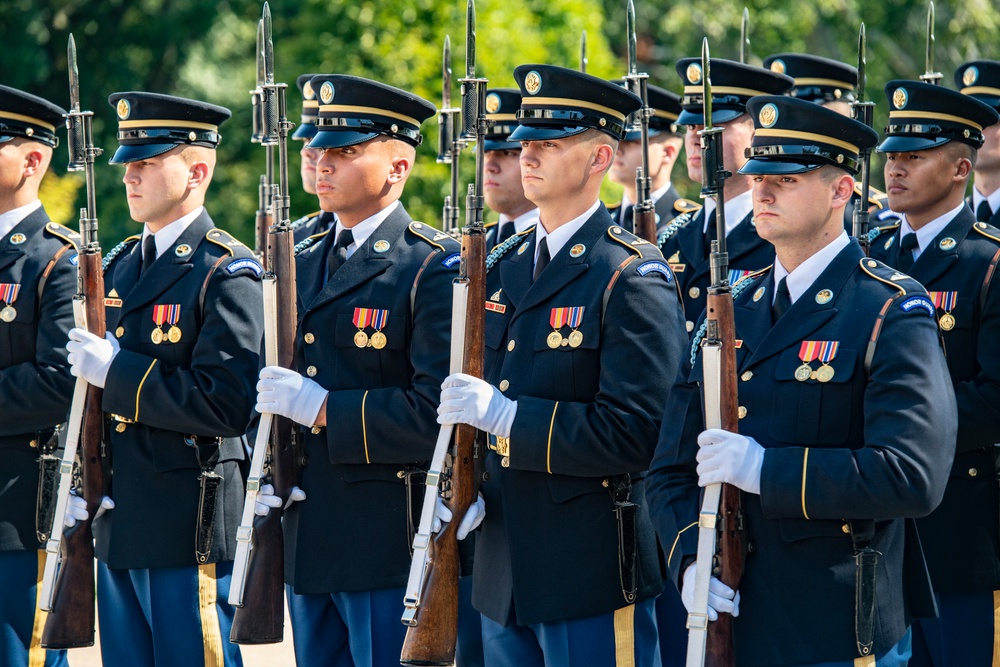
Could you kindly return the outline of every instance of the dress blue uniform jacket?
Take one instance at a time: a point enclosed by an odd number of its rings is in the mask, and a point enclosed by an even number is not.
[[[1000,338],[1000,283],[995,275],[1000,254],[1000,230],[977,221],[968,207],[954,218],[915,261],[909,273],[930,291],[957,292],[957,303],[951,313],[955,323],[954,328],[941,334],[958,407],[958,437],[956,455],[943,502],[934,513],[918,522],[935,587],[939,592],[964,593],[1000,590],[1000,494],[998,490],[1000,427],[1000,352],[996,346]],[[898,224],[887,229],[871,243],[871,255],[893,266],[897,265],[900,245]],[[938,308],[936,318],[946,312]]]
[[[75,379],[70,375],[65,348],[68,330],[73,326],[72,297],[76,290],[76,244],[80,237],[74,232],[51,221],[42,207],[22,219],[0,242],[0,283],[21,285],[13,306],[17,314],[11,323],[0,321],[0,403],[3,414],[0,426],[0,551],[34,551],[42,546],[38,540],[35,526],[39,449],[52,433],[53,427],[66,419]]]
[[[654,207],[656,218],[656,230],[657,236],[663,232],[667,224],[680,213],[684,212],[691,203],[682,199],[676,189],[672,186],[655,202]],[[612,218],[613,223],[622,226],[626,231],[634,232],[634,220],[629,221],[627,225],[622,223],[621,218],[623,211],[621,204],[607,208]],[[681,200],[680,208],[675,208],[675,204]]]
[[[404,586],[411,562],[405,481],[398,475],[409,464],[423,467],[432,455],[439,427],[436,421],[441,386],[450,365],[451,282],[457,276],[459,245],[450,237],[422,223],[413,222],[400,204],[324,285],[327,254],[336,241],[332,232],[319,237],[296,257],[299,324],[296,345],[296,368],[328,390],[326,429],[303,429],[307,461],[300,484],[308,499],[292,505],[284,516],[286,580],[298,594],[332,593]],[[387,310],[384,349],[356,346],[353,320],[356,308]],[[370,325],[365,332],[370,337],[375,331]]]
[[[648,515],[641,472],[649,466],[666,397],[686,342],[674,278],[655,247],[615,226],[603,205],[555,255],[537,281],[532,282],[536,237],[533,229],[520,234],[518,248],[508,250],[487,275],[486,380],[518,404],[510,438],[509,468],[494,451],[487,454],[484,486],[486,516],[476,546],[473,604],[480,612],[499,623],[523,625],[594,616],[627,606],[619,573],[618,532],[611,489],[618,476],[633,475],[631,500],[639,505],[636,522],[638,601],[653,597],[663,590],[656,543]],[[553,308],[583,307],[580,346],[561,345],[554,350],[547,344]],[[570,336],[569,326],[562,328],[562,337]]]
[[[749,280],[735,299],[738,381],[741,432],[765,448],[759,495],[742,493],[748,551],[740,592],[740,614],[734,621],[737,664],[748,667],[850,660],[859,657],[855,637],[855,566],[851,537],[845,532],[847,520],[875,519],[874,549],[881,553],[877,571],[873,654],[885,652],[900,640],[914,616],[934,613],[928,578],[911,518],[928,514],[942,498],[954,450],[956,412],[928,298],[917,283],[864,256],[856,242],[850,242],[772,328],[773,274],[768,270]],[[658,533],[666,549],[671,576],[679,587],[681,565],[696,557],[700,503],[695,460],[697,445],[692,435],[703,429],[699,396],[688,391],[671,393],[649,479],[648,498]],[[840,347],[830,364],[835,374],[829,382],[795,380],[802,341],[838,341]],[[885,313],[870,362],[866,362],[871,334],[882,309]],[[699,354],[690,379],[700,383],[702,368]]]
[[[216,510],[212,553],[207,562],[230,561],[235,553],[235,535],[242,511],[243,485],[237,463],[245,458],[243,437],[253,409],[263,323],[260,269],[250,250],[227,233],[214,228],[210,217],[204,211],[136,282],[142,262],[141,245],[134,236],[110,252],[105,271],[107,328],[117,336],[121,349],[110,367],[103,395],[103,410],[117,417],[109,423],[109,454],[112,472],[109,493],[117,505],[95,522],[96,555],[112,569],[137,569],[194,566],[200,468],[218,451],[220,464],[214,470],[225,477]],[[152,343],[154,305],[181,305],[179,322],[182,338],[178,343]]]

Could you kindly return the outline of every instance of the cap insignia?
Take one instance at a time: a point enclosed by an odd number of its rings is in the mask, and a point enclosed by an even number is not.
[[[892,101],[894,106],[898,109],[904,108],[908,101],[908,96],[907,91],[903,88],[897,88],[893,94]]]
[[[320,96],[321,100],[324,104],[328,104],[333,101],[334,95],[334,87],[332,83],[327,81],[322,84],[320,91]]]
[[[306,81],[303,86],[303,96],[305,100],[315,100],[315,92],[311,84],[311,81]]]
[[[776,105],[772,103],[769,103],[761,108],[758,119],[762,127],[769,128],[775,124],[779,115]]]
[[[542,77],[538,72],[533,70],[528,73],[525,78],[524,83],[525,88],[528,93],[534,95],[540,91],[542,84]]]
[[[776,59],[771,63],[770,67],[771,71],[781,74],[786,74],[786,66],[784,62],[780,59]]]
[[[686,77],[689,83],[693,84],[697,84],[701,82],[701,66],[695,62],[688,65],[686,72]]]
[[[977,81],[978,77],[978,69],[974,66],[969,66],[964,72],[962,77],[962,81],[964,85],[969,86],[973,85]]]
[[[500,96],[495,93],[490,93],[486,99],[486,109],[488,113],[497,113],[500,108],[501,104]]]
[[[118,101],[116,109],[119,119],[124,120],[128,118],[130,114],[130,103],[125,99],[123,98]]]

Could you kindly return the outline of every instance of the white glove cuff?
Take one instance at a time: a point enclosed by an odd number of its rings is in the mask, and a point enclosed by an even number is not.
[[[502,405],[499,412],[495,430],[493,431],[494,435],[503,438],[510,438],[511,432],[517,409],[517,401],[506,399]]]
[[[324,402],[327,398],[328,393],[322,386],[311,380],[304,382],[301,392],[297,398],[298,404],[292,417],[294,421],[305,426],[313,426],[316,422],[319,416],[320,411],[323,407]]]

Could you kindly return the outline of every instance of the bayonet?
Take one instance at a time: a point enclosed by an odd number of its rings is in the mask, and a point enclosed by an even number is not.
[[[637,75],[637,41],[635,27],[635,12],[633,0],[628,0],[627,5],[626,29],[627,37],[628,74],[631,78]]]
[[[442,71],[442,107],[439,112],[438,119],[439,129],[437,163],[450,165],[450,193],[445,196],[443,208],[442,229],[451,234],[456,234],[458,226],[459,208],[457,204],[458,194],[459,156],[462,148],[462,144],[457,127],[460,110],[452,107],[451,100],[452,76],[452,64],[450,36],[446,35],[443,48]]]
[[[625,77],[627,88],[641,99],[641,107],[632,114],[628,121],[626,132],[640,132],[641,146],[641,165],[636,170],[636,202],[633,209],[633,233],[652,243],[656,244],[656,220],[655,207],[651,199],[651,180],[649,176],[648,145],[648,123],[653,111],[648,105],[648,95],[647,91],[648,75],[638,71],[635,10],[633,0],[627,0],[627,37],[628,73]]]
[[[859,243],[867,256],[869,244],[868,234],[870,219],[869,203],[870,181],[870,149],[863,149],[860,154],[861,162],[861,186],[860,199],[855,203],[852,222],[852,233]],[[852,105],[854,119],[870,127],[873,125],[874,102],[865,102],[865,87],[867,82],[866,71],[866,31],[863,21],[860,26],[858,48],[858,82],[856,96],[856,100]]]
[[[587,34],[586,30],[582,30],[581,34],[580,51],[580,73],[587,73],[588,58],[587,57]]]
[[[79,75],[77,61],[77,52],[74,38],[71,33],[69,36],[67,51],[69,70],[69,81],[71,108],[72,112],[80,112],[79,82]]]
[[[745,7],[743,11],[741,27],[740,54],[740,62],[746,64],[748,61],[750,45],[749,30],[749,15],[748,8]]]
[[[272,26],[271,15],[268,3],[265,2],[263,8],[263,16],[261,20],[263,31],[263,43],[262,54],[263,58],[264,80],[265,84],[274,84],[274,60],[272,36]]]
[[[925,73],[919,77],[921,80],[934,85],[939,85],[943,75],[939,72],[934,71],[935,17],[935,8],[933,0],[930,0],[928,8],[926,27],[925,58]]]

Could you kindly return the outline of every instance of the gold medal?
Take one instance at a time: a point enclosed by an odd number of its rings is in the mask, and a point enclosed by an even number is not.
[[[354,336],[354,344],[359,348],[363,348],[367,347],[369,341],[368,336],[364,331],[358,331]]]
[[[380,350],[384,348],[387,342],[386,336],[380,331],[375,331],[370,338],[370,343],[373,348]]]
[[[801,382],[809,380],[811,376],[813,371],[810,365],[806,363],[802,363],[796,370],[794,374],[795,379]]]
[[[951,331],[955,326],[956,322],[954,317],[950,313],[946,313],[941,316],[939,321],[939,325],[942,331]],[[3,312],[0,312],[0,317],[3,317]]]
[[[834,369],[828,365],[823,365],[818,369],[816,371],[816,378],[819,382],[824,383],[829,382],[834,377],[835,373]]]
[[[154,328],[151,333],[151,341],[157,345],[161,344],[164,338],[163,331],[159,328]]]
[[[16,317],[16,310],[11,306],[7,304],[0,312],[0,320],[9,323],[13,321]]]
[[[568,342],[571,347],[576,348],[582,344],[583,340],[583,334],[578,330],[573,330],[568,338]]]
[[[176,344],[180,341],[182,337],[182,333],[180,328],[176,326],[171,326],[167,334],[167,337],[170,343]]]
[[[558,331],[554,331],[547,336],[547,342],[548,346],[552,349],[557,349],[562,343],[562,336]]]

